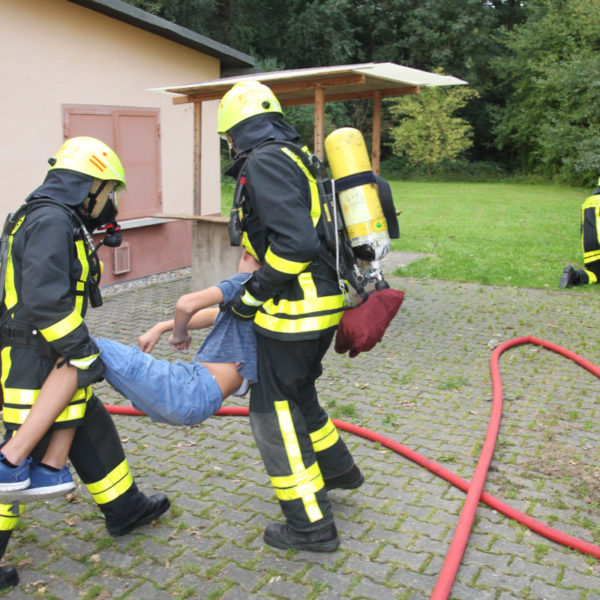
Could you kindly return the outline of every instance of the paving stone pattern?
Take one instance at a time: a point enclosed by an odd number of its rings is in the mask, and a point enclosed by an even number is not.
[[[330,492],[342,543],[338,552],[324,555],[271,549],[261,542],[265,525],[282,518],[245,417],[215,417],[198,426],[179,428],[155,424],[145,417],[114,416],[139,488],[150,494],[160,489],[170,496],[173,508],[158,523],[115,540],[106,533],[100,513],[81,484],[70,498],[30,504],[11,541],[5,560],[18,566],[22,581],[18,588],[0,594],[15,600],[28,598],[165,600],[173,598],[216,599],[428,599],[435,586],[466,495],[434,474],[381,445],[347,433],[343,435],[367,480],[359,490]],[[320,383],[320,397],[332,417],[385,435],[470,480],[488,427],[492,394],[488,360],[496,344],[523,335],[533,335],[571,349],[596,364],[600,362],[597,340],[595,297],[575,290],[530,290],[390,277],[392,286],[406,291],[405,303],[380,344],[370,352],[353,359],[329,351]],[[522,511],[576,537],[599,544],[600,469],[599,465],[598,380],[584,369],[551,352],[529,345],[509,350],[500,360],[505,394],[502,425],[486,491]],[[597,560],[547,540],[481,503],[451,597],[463,600],[600,600],[600,567]],[[108,291],[104,306],[89,312],[91,332],[129,343],[158,319],[169,318],[178,295],[190,291],[190,273]],[[103,382],[96,391],[107,404],[127,404]],[[162,339],[154,355],[168,359],[182,358]],[[247,405],[247,399],[228,399],[226,405]]]

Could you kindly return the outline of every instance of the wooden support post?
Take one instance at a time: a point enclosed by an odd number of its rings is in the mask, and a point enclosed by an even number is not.
[[[379,175],[380,173],[381,145],[381,106],[382,94],[380,90],[375,90],[373,93],[372,139],[372,168],[374,172]]]
[[[193,108],[193,150],[194,154],[193,159],[193,213],[196,215],[202,215],[201,188],[201,176],[202,154],[201,150],[202,130],[202,102],[195,102],[192,104]]]
[[[324,158],[324,92],[323,88],[317,85],[315,89],[315,93],[314,128],[314,132],[313,151],[320,159]]]

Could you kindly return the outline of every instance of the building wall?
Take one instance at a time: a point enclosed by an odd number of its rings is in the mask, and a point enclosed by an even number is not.
[[[47,169],[47,160],[64,142],[62,104],[82,104],[156,108],[160,109],[162,208],[166,214],[191,214],[193,210],[193,105],[173,105],[171,95],[154,92],[152,88],[189,84],[219,77],[220,65],[218,60],[153,34],[65,0],[20,0],[16,2],[2,2],[0,25],[0,75],[3,87],[0,118],[0,219],[15,208],[43,179]],[[191,265],[191,226],[189,222],[173,221],[162,225],[140,229],[135,236],[153,236],[154,260],[134,261],[135,243],[131,242],[132,264],[145,263],[143,268],[123,275],[102,277],[104,284]],[[217,103],[208,103],[203,111],[201,196],[203,214],[214,214],[220,212],[219,140],[215,130]],[[168,245],[171,251],[167,253],[160,250]],[[134,230],[127,229],[125,239]]]

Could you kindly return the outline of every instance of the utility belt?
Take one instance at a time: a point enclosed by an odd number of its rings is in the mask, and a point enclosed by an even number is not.
[[[49,342],[47,342],[40,332],[25,321],[12,320],[0,326],[0,347],[12,346],[15,347],[29,348],[33,350],[42,357],[54,359],[58,358],[58,353],[54,350]]]

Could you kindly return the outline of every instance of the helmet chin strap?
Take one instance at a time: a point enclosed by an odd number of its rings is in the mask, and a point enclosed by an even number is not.
[[[91,215],[95,207],[98,197],[102,192],[108,183],[106,180],[102,180],[96,192],[89,192],[86,200],[89,200],[87,208],[88,215],[91,217]]]
[[[231,160],[236,161],[240,156],[236,151],[232,144],[229,147],[229,155],[231,159]]]

